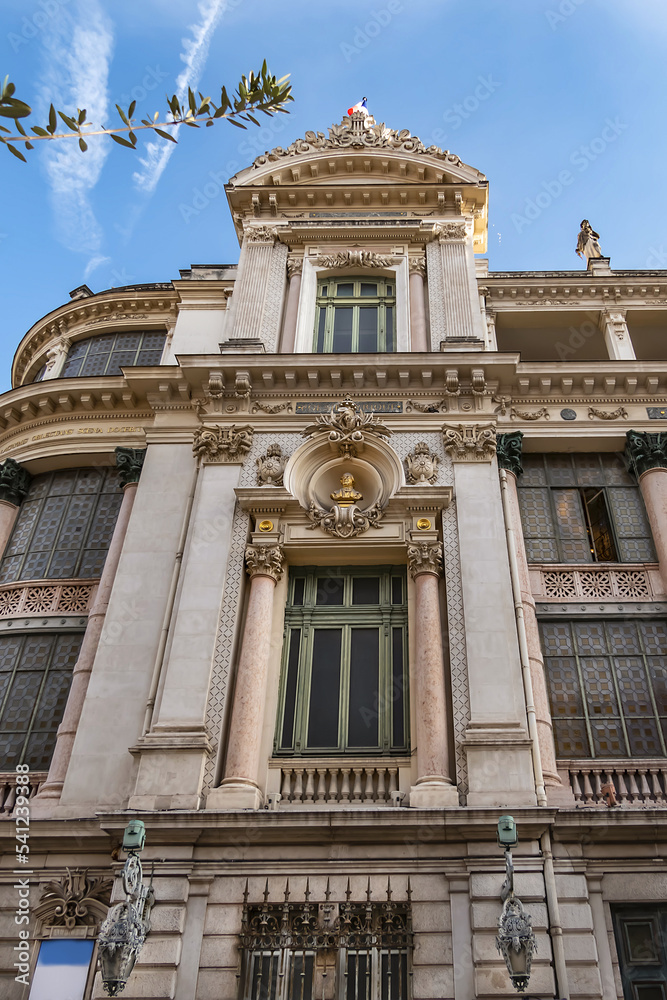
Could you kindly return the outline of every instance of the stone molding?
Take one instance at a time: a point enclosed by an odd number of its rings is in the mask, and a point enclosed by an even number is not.
[[[77,927],[98,927],[106,917],[109,908],[113,879],[88,876],[89,869],[66,869],[66,875],[59,880],[46,883],[40,896],[40,901],[33,911],[35,917],[43,927],[64,927],[71,930]]]
[[[423,485],[427,483],[433,484],[437,481],[439,460],[437,455],[433,453],[425,442],[421,441],[415,445],[414,452],[409,453],[404,460],[406,471],[406,480],[409,485]]]
[[[283,573],[284,550],[280,544],[251,544],[246,547],[245,552],[246,569],[251,579],[257,576],[268,576],[277,583]]]
[[[252,444],[253,430],[251,425],[223,427],[219,425],[201,426],[195,433],[193,441],[193,452],[196,458],[205,464],[242,464]]]
[[[491,462],[496,452],[496,431],[494,422],[480,424],[468,425],[443,425],[443,442],[445,450],[451,457],[453,462]]]
[[[505,469],[510,472],[516,477],[520,476],[523,472],[521,460],[522,456],[522,442],[523,434],[520,430],[496,435],[496,450],[499,468]]]
[[[0,465],[0,499],[17,507],[21,505],[28,492],[32,478],[29,472],[25,469],[15,460],[7,457]]]
[[[649,470],[659,468],[667,468],[667,432],[660,432],[656,433],[635,431],[631,429],[627,432],[625,454],[630,471],[638,478]]]
[[[421,255],[410,257],[408,261],[409,273],[411,274],[416,273],[423,277],[426,275],[426,258],[424,254]]]
[[[413,580],[421,574],[428,573],[441,577],[443,569],[443,550],[442,543],[430,541],[408,543],[407,548],[408,567]]]
[[[283,455],[281,446],[277,443],[272,443],[267,449],[265,454],[256,459],[257,471],[257,481],[259,486],[281,486],[283,483],[283,474],[288,459],[288,455]]]
[[[316,260],[316,266],[323,268],[355,267],[372,268],[386,268],[394,266],[400,259],[394,256],[387,256],[378,254],[372,251],[356,250],[345,250],[331,255],[319,254]]]
[[[133,483],[138,483],[146,455],[146,449],[137,449],[122,447],[115,448],[116,465],[119,472],[120,481],[122,488]]]

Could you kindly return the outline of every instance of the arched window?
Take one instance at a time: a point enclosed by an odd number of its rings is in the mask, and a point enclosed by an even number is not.
[[[102,375],[121,375],[121,367],[140,366],[154,366],[160,363],[166,336],[165,331],[129,332],[104,334],[78,341],[72,345],[61,373],[61,377],[78,377]]]
[[[318,287],[315,333],[313,350],[317,353],[361,353],[396,352],[395,318],[396,290],[395,281],[384,278],[346,277],[339,279],[331,278],[320,280]]]
[[[36,476],[22,505],[4,556],[0,565],[0,584],[31,579],[97,578],[101,574],[122,498],[118,474],[116,468],[84,468],[51,472]]]

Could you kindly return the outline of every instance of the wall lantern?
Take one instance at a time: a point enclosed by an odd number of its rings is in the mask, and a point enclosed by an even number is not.
[[[145,845],[145,826],[141,820],[132,820],[125,829],[122,848],[128,853],[122,872],[123,886],[126,896],[125,900],[111,908],[100,930],[98,945],[103,987],[108,996],[115,997],[124,990],[150,928],[150,912],[155,899],[152,883],[147,886],[143,884],[143,873],[139,855]]]
[[[501,890],[502,910],[498,923],[497,947],[504,959],[514,988],[521,993],[525,991],[529,982],[532,960],[536,945],[535,936],[531,926],[532,918],[525,912],[522,902],[514,893],[514,874],[511,850],[518,842],[518,834],[513,816],[501,816],[498,825],[498,845],[505,850],[506,868],[506,877]]]

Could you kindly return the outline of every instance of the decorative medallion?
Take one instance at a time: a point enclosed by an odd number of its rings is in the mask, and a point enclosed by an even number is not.
[[[45,926],[64,927],[70,930],[78,926],[94,927],[102,923],[108,912],[113,881],[109,878],[97,877],[90,877],[87,869],[72,869],[66,868],[66,876],[59,880],[46,883],[42,891],[39,904],[35,907],[34,916]]]
[[[280,444],[275,443],[268,446],[266,453],[261,457],[256,459],[257,469],[257,481],[259,486],[280,486],[283,482],[283,474],[287,460],[287,456],[283,455]]]
[[[430,483],[432,486],[437,480],[439,458],[431,452],[427,444],[422,441],[415,446],[414,452],[407,455],[405,461],[407,483],[411,485]]]
[[[560,415],[562,419],[569,421],[576,420],[577,414],[575,410],[570,408],[565,408],[560,411]]]

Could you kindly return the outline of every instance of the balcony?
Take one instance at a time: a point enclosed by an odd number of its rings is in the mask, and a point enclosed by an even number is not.
[[[390,807],[399,805],[410,785],[411,763],[410,758],[338,758],[274,759],[269,762],[269,778],[267,795],[274,798],[280,808],[319,808]]]
[[[667,806],[667,758],[635,760],[562,760],[557,765],[565,783],[568,777],[577,807],[607,806],[602,790],[603,785],[613,784],[618,806],[640,808]]]
[[[92,605],[99,580],[66,579],[57,581],[16,583],[0,586],[0,618],[59,615],[68,614],[87,614]]]

